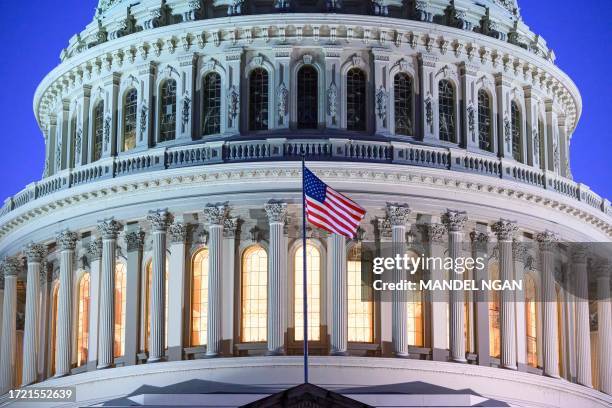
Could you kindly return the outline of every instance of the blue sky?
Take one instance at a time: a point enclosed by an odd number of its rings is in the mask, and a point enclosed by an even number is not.
[[[2,149],[0,164],[0,174],[4,175],[0,188],[0,200],[19,191],[30,183],[40,179],[44,162],[44,142],[32,112],[32,98],[36,87],[45,74],[58,64],[60,52],[72,35],[83,28],[92,19],[97,0],[34,0],[23,2],[12,0],[0,0],[0,42],[3,46],[0,73],[3,83],[3,90],[0,94],[0,106],[1,118],[0,137]],[[574,0],[519,0],[525,22],[547,40],[549,46],[555,50],[558,65],[575,81],[583,96],[583,114],[571,144],[571,162],[575,180],[586,184],[603,197],[612,198],[611,166],[612,134],[609,129],[612,115],[612,93],[610,76],[608,75],[612,52],[612,26],[608,17],[612,14],[612,2],[608,0],[590,0],[579,4]]]

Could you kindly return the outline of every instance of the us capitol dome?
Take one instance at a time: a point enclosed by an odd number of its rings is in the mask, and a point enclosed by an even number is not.
[[[571,178],[570,143],[582,110],[581,95],[572,80],[555,65],[555,53],[523,22],[517,0],[100,0],[91,23],[69,40],[58,65],[39,83],[32,106],[46,145],[43,177],[5,200],[0,212],[1,299],[0,392],[4,404],[20,406],[5,393],[20,387],[76,387],[77,401],[64,406],[112,405],[167,406],[190,402],[192,406],[241,406],[302,382],[302,324],[301,155],[314,173],[368,210],[356,240],[307,228],[310,366],[312,382],[360,404],[467,406],[603,407],[612,405],[612,322],[609,263],[596,262],[584,249],[550,256],[551,243],[611,241],[612,209],[610,202]],[[450,302],[433,302],[421,292],[387,302],[360,298],[360,242],[388,243],[416,254],[477,254],[495,246],[487,271],[493,277],[524,279],[527,289],[511,301],[450,294]],[[550,280],[559,274],[572,274],[580,290],[577,296]],[[584,301],[588,281],[597,280],[598,301]],[[536,301],[553,294],[558,301]]]

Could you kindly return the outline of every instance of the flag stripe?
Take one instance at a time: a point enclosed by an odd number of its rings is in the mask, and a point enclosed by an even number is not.
[[[325,207],[318,205],[320,203],[317,203],[308,198],[307,199],[307,212],[311,214],[319,217],[322,222],[326,222],[332,225],[338,229],[342,229],[348,232],[350,232],[355,228],[348,225],[330,213]]]
[[[366,212],[364,209],[356,205],[348,199],[343,195],[328,187],[327,193],[329,194],[338,200],[345,206],[351,209],[357,215],[363,216]]]
[[[324,204],[327,208],[333,212],[335,212],[338,217],[340,217],[348,223],[352,224],[355,227],[357,227],[362,217],[356,217],[346,213],[343,207],[338,206],[336,202],[335,204],[331,199],[327,199]]]

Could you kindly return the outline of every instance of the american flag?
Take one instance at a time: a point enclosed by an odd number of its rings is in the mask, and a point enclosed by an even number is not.
[[[364,218],[366,211],[357,204],[328,186],[311,172],[308,168],[304,168],[304,192],[305,196],[307,220],[315,226],[329,232],[334,233],[350,238],[354,238],[358,229],[360,221]]]

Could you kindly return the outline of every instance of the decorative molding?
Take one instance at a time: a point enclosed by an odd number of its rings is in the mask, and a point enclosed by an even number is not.
[[[496,234],[498,241],[512,241],[518,231],[518,226],[516,222],[502,219],[491,226],[492,231]]]
[[[406,204],[395,204],[387,203],[386,210],[386,214],[391,226],[406,226],[410,215],[411,211],[410,207]]]
[[[270,224],[275,223],[280,223],[285,224],[287,217],[287,203],[281,202],[271,202],[265,205],[265,210]]]
[[[102,253],[102,240],[100,239],[92,239],[89,243],[87,249],[88,254],[90,259],[90,261],[95,261],[101,259]]]
[[[447,228],[449,232],[462,232],[468,219],[466,212],[453,210],[449,210],[442,215],[442,222]]]
[[[536,235],[536,240],[538,243],[541,250],[545,250],[550,251],[557,247],[559,239],[556,233],[549,231],[544,231]]]
[[[111,218],[112,219],[108,219],[100,221],[97,226],[97,229],[102,239],[107,240],[111,240],[116,239],[119,233],[123,227],[123,225]]]
[[[139,229],[135,231],[126,232],[124,236],[127,248],[127,252],[142,251],[144,246],[144,231]]]
[[[168,231],[172,243],[184,243],[186,239],[187,235],[188,226],[186,224],[179,222],[175,222],[169,225]]]
[[[1,271],[2,269],[2,274],[4,278],[9,277],[15,277],[21,272],[22,268],[22,264],[18,257],[5,257],[0,267]]]
[[[27,263],[40,263],[46,257],[47,253],[46,247],[40,244],[30,243],[25,247],[23,251],[27,259]]]
[[[153,231],[162,232],[166,232],[168,225],[171,221],[171,216],[166,208],[162,210],[154,210],[149,212],[147,219],[150,223]]]
[[[227,204],[222,204],[214,205],[210,204],[203,209],[203,214],[207,224],[211,226],[223,226],[225,218],[227,217],[229,212],[229,208]]]
[[[231,238],[235,237],[239,229],[240,225],[240,219],[236,217],[232,218],[225,218],[223,222],[223,228],[224,236],[230,238]]]
[[[477,231],[472,231],[470,234],[470,238],[472,243],[477,251],[483,252],[487,252],[488,248],[489,240],[489,234],[483,232]]]
[[[78,237],[77,233],[71,231],[67,229],[65,229],[57,235],[56,240],[59,247],[61,251],[73,250],[76,248],[76,244]]]

